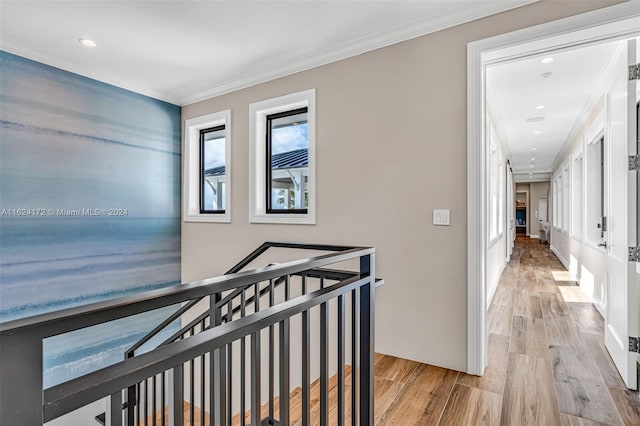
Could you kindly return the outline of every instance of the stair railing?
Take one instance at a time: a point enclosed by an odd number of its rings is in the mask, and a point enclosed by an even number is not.
[[[139,406],[133,423],[125,415],[123,420],[129,424],[155,424],[158,406],[170,425],[182,426],[184,417],[185,395],[189,394],[188,423],[210,424],[231,426],[234,396],[240,399],[239,423],[257,425],[265,421],[271,424],[289,425],[289,397],[291,318],[299,313],[302,317],[302,423],[310,425],[310,309],[320,306],[320,418],[326,423],[329,414],[328,361],[328,322],[329,302],[336,303],[338,318],[338,364],[337,411],[343,422],[350,408],[352,424],[373,425],[373,357],[375,280],[374,276],[374,250],[370,248],[353,248],[334,253],[190,283],[171,289],[165,289],[0,324],[0,372],[2,376],[0,387],[0,425],[37,424],[52,420],[94,401],[108,396],[107,425],[123,425],[122,402],[128,388],[144,383],[146,393],[150,383],[167,383],[167,393],[153,398],[152,419],[148,419],[146,397],[144,419]],[[190,331],[190,335],[114,365],[47,389],[42,389],[42,342],[45,338],[159,308],[212,295],[221,302],[225,293],[240,288],[240,305],[235,305],[231,299],[213,309],[214,327],[208,327],[202,322],[200,332]],[[354,276],[295,297],[262,309],[258,308],[260,297],[254,297],[255,312],[247,312],[247,290],[253,289],[253,296],[262,294],[261,283],[268,283],[269,296],[273,295],[275,280],[284,279],[286,293],[292,276],[299,276],[303,287],[307,287],[307,273],[312,276],[325,266],[359,258],[361,270]],[[279,399],[277,404],[270,383],[269,398],[261,398],[261,335],[269,335],[268,351],[278,355],[269,357],[270,374],[275,370],[270,364],[277,362]],[[351,327],[352,381],[351,404],[345,405],[345,305],[347,296],[351,297]],[[199,368],[206,372],[206,379],[199,380],[199,402],[194,399],[196,394],[194,372]],[[244,347],[241,366],[232,367],[234,346]],[[246,364],[250,366],[237,390],[232,388],[235,371],[243,371]],[[261,414],[262,402],[267,399],[268,415]],[[278,330],[277,349],[271,336]],[[199,412],[199,422],[194,421]]]
[[[200,313],[197,317],[186,324],[159,345],[164,345],[185,338],[211,328],[212,311],[216,320],[213,325],[219,325],[232,320],[233,316],[241,312],[245,305],[251,305],[254,301],[266,295],[270,295],[270,307],[274,304],[273,293],[281,284],[285,283],[285,277],[280,277],[244,300],[246,292],[252,285],[238,288],[223,296],[219,294],[210,296],[210,309]],[[154,382],[150,388],[147,382],[137,384],[128,390],[127,402],[122,407],[128,410],[129,424],[134,424],[136,418],[145,418],[146,407],[155,403],[158,393],[165,394],[165,382],[160,381],[158,385]],[[278,248],[338,252],[353,249],[353,246],[282,242],[265,242],[227,271],[225,275],[239,272],[256,260],[271,248]],[[133,358],[141,347],[158,335],[177,319],[182,317],[190,311],[203,308],[200,302],[205,297],[201,297],[188,302],[167,318],[128,349],[124,352],[125,359]],[[354,272],[332,269],[317,269],[304,272],[304,276],[321,279],[321,288],[327,279],[337,281],[354,276]],[[224,315],[215,316],[222,309],[228,305],[234,307]],[[99,422],[103,424],[104,413],[95,417]],[[270,327],[270,341],[273,340],[273,327]],[[256,312],[259,308],[259,304],[254,304]],[[200,369],[202,375],[205,368]],[[206,379],[201,378],[201,383]],[[293,274],[299,276],[302,274]]]

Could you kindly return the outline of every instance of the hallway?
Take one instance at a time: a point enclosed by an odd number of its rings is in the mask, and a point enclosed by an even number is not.
[[[546,245],[526,237],[516,239],[516,245],[511,261],[505,269],[490,308],[487,323],[489,338],[489,365],[483,378],[479,380],[480,387],[494,376],[496,384],[494,390],[502,394],[501,424],[595,424],[591,421],[607,424],[640,424],[640,404],[637,393],[628,391],[616,370],[603,344],[603,319],[574,281],[568,281],[568,275],[564,267]],[[505,385],[500,384],[503,375]]]
[[[387,356],[379,356],[376,365],[376,424],[517,425],[640,425],[640,401],[637,393],[627,390],[603,345],[603,319],[575,283],[567,280],[567,272],[545,243],[525,237],[518,237],[512,259],[505,269],[490,307],[487,321],[488,337],[488,365],[482,378]]]

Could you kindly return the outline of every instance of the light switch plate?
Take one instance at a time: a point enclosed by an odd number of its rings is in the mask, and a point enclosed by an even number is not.
[[[450,224],[450,210],[448,209],[434,209],[433,212],[433,225],[442,226],[449,226]]]

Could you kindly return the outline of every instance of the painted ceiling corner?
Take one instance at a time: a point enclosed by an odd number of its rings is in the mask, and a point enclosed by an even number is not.
[[[245,2],[223,1],[196,2],[164,1],[151,4],[143,1],[114,2],[103,0],[80,2],[56,1],[25,2],[1,0],[0,31],[0,48],[8,52],[142,94],[180,105],[193,103],[317,67],[540,1],[536,0],[374,1],[339,2],[318,0],[302,2],[256,1]],[[77,43],[82,36],[95,39],[97,45],[93,51]],[[216,25],[211,25],[211,17],[216,17]]]

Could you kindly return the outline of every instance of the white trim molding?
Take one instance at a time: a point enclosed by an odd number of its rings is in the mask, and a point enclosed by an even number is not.
[[[183,222],[208,222],[231,223],[231,138],[231,110],[226,110],[190,119],[185,121],[184,134],[183,188]],[[225,125],[225,186],[224,213],[200,213],[200,130]]]
[[[486,106],[485,81],[485,71],[488,64],[543,54],[551,50],[566,49],[587,44],[631,37],[638,33],[640,26],[640,6],[635,0],[613,6],[469,43],[467,50],[467,216],[468,302],[467,373],[481,376],[487,363],[486,318],[487,305],[486,300],[487,226],[488,210],[486,181],[488,172],[486,161],[487,144],[484,120]]]
[[[304,224],[316,224],[316,115],[315,88],[303,91],[250,104],[250,129],[249,206],[249,217],[251,223]],[[296,109],[307,107],[308,177],[308,202],[307,213],[267,213],[266,200],[266,143],[265,139],[267,115]]]
[[[460,7],[456,13],[448,16],[435,19],[431,16],[425,19],[421,19],[413,23],[400,25],[394,28],[351,41],[338,46],[311,51],[303,55],[275,64],[271,68],[255,73],[250,73],[222,82],[200,91],[177,99],[182,106],[235,91],[335,62],[368,52],[480,19],[489,16],[525,6],[541,0],[512,0],[506,1],[474,2],[473,7]]]

